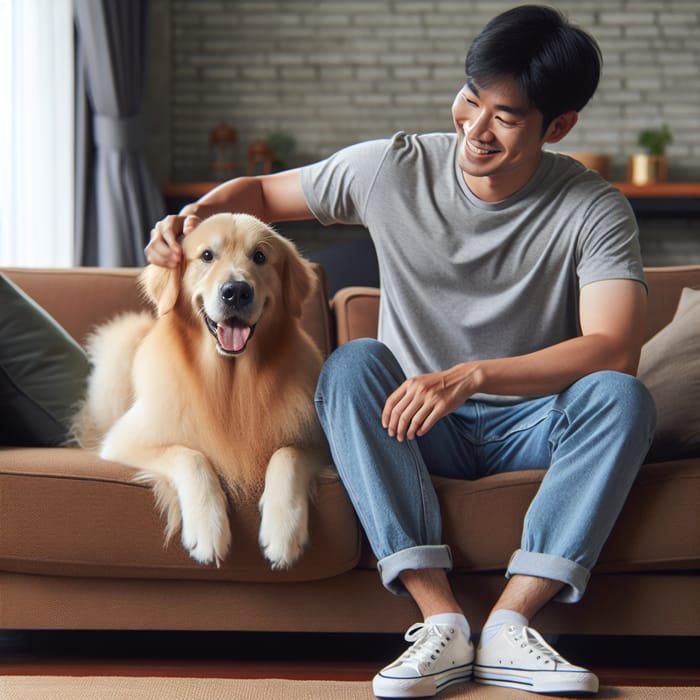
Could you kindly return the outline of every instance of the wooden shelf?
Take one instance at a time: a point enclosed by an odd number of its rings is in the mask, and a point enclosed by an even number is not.
[[[166,183],[161,189],[163,196],[167,198],[191,198],[190,201],[197,199],[204,195],[217,186],[222,182],[181,182],[179,183]]]
[[[644,186],[637,186],[627,182],[612,182],[611,184],[621,191],[629,200],[637,217],[657,217],[664,218],[685,217],[700,218],[700,183],[684,182],[667,182]],[[177,212],[185,205],[201,197],[222,183],[218,182],[183,182],[166,184],[161,188],[169,212]]]
[[[611,184],[621,191],[624,194],[630,198],[691,198],[696,197],[700,198],[700,183],[682,182],[667,182],[640,186],[627,182],[612,182]]]
[[[668,182],[639,186],[626,182],[612,182],[611,184],[617,188],[627,196],[645,198],[668,197],[700,197],[700,183],[684,182]],[[167,183],[161,188],[165,197],[201,197],[222,182],[193,182]]]

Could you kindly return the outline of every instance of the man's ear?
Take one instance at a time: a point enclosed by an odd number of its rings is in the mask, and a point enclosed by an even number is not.
[[[578,121],[578,113],[575,111],[569,111],[555,118],[550,124],[545,133],[544,140],[545,143],[556,143],[560,141],[571,131]]]
[[[168,268],[152,264],[148,265],[140,275],[140,285],[147,298],[155,307],[159,317],[171,311],[175,305],[180,291],[180,284],[182,272],[182,263],[174,268]]]

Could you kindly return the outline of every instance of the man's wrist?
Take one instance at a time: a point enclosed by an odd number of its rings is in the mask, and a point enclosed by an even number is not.
[[[484,361],[473,362],[466,362],[462,364],[462,369],[468,385],[469,386],[470,394],[482,392],[487,380]]]

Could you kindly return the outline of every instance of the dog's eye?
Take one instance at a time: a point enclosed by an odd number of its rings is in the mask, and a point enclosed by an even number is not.
[[[200,257],[202,261],[206,262],[210,262],[214,259],[214,255],[213,251],[209,249],[205,249],[202,253]]]
[[[254,263],[258,265],[261,265],[266,262],[266,257],[265,255],[262,251],[258,250],[253,254],[252,260],[253,258]]]

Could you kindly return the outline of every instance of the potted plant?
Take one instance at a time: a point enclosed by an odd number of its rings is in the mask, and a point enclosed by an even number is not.
[[[628,180],[637,185],[646,185],[666,181],[668,172],[666,153],[666,148],[673,140],[672,134],[668,125],[664,124],[657,128],[650,128],[640,131],[638,138],[638,145],[645,149],[645,153],[636,154],[631,156],[628,162]]]
[[[278,129],[270,132],[266,135],[265,142],[272,153],[272,166],[275,171],[284,169],[289,167],[291,158],[296,148],[296,140],[292,134],[283,130]]]
[[[248,175],[256,175],[279,171],[288,168],[296,147],[296,141],[293,135],[283,130],[278,129],[269,132],[262,141],[251,143],[248,150],[248,162],[247,171]]]

